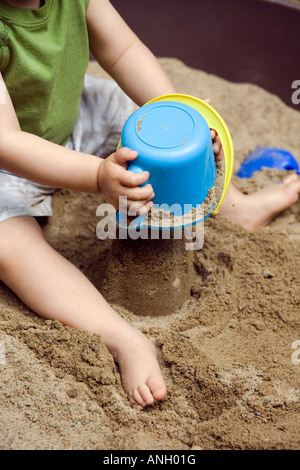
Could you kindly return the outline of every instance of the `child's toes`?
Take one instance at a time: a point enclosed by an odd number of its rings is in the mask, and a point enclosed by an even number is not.
[[[153,395],[155,399],[160,400],[164,398],[165,396],[167,391],[165,386],[158,388],[155,390],[154,389]]]
[[[285,202],[287,206],[288,207],[297,201],[300,195],[300,178],[297,177],[297,175],[291,175],[285,179],[283,183],[283,186],[285,194]]]
[[[146,402],[145,402],[137,389],[132,393],[132,395],[137,404],[142,408],[144,408],[146,406]]]
[[[166,394],[167,390],[163,380],[156,376],[150,376],[147,381],[147,384],[152,393],[153,397],[158,400],[161,400]]]
[[[138,388],[139,393],[140,395],[144,401],[145,405],[150,405],[154,403],[154,398],[152,394],[150,389],[149,389],[148,385],[144,384],[141,384]]]
[[[291,184],[289,183],[296,182],[298,180],[298,176],[296,174],[292,174],[288,176],[283,180],[283,185],[285,186]]]

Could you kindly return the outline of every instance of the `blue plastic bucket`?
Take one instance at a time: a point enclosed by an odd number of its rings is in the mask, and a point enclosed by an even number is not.
[[[149,171],[150,176],[147,182],[151,184],[155,193],[154,204],[172,206],[173,215],[183,215],[193,207],[197,207],[206,199],[209,189],[214,186],[216,178],[216,168],[210,129],[206,120],[197,110],[183,103],[168,101],[161,101],[154,103],[149,103],[136,111],[127,119],[122,132],[120,147],[127,147],[138,152],[138,156],[134,161],[129,163],[128,171],[138,172]]]

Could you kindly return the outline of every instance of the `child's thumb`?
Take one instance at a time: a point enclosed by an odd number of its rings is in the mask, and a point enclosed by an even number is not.
[[[114,153],[114,158],[115,162],[123,166],[127,161],[129,161],[133,160],[137,157],[138,153],[126,147],[122,147]]]

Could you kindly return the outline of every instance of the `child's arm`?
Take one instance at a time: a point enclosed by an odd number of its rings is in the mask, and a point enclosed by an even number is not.
[[[90,43],[90,47],[99,64],[115,79],[128,96],[141,107],[146,102],[160,95],[176,93],[175,89],[155,57],[150,51],[137,37],[120,16],[108,0],[90,0],[86,13],[86,18],[88,27]],[[216,160],[220,161],[221,142],[215,131],[212,131],[212,136]]]
[[[150,198],[153,191],[150,185],[140,188],[139,186],[147,181],[149,174],[145,172],[138,175],[126,171],[126,161],[134,159],[137,154],[126,148],[113,154],[105,160],[98,157],[71,150],[31,134],[22,131],[19,124],[15,111],[1,74],[0,75],[0,168],[30,180],[57,188],[64,188],[78,191],[96,193],[100,191],[105,195],[106,199],[116,207],[118,206],[118,195],[126,196],[130,205],[132,201],[138,201],[141,205]]]
[[[89,34],[90,48],[99,64],[115,79],[120,86],[131,99],[141,107],[146,102],[160,95],[174,93],[175,89],[155,57],[150,51],[138,38],[126,24],[108,0],[90,0],[86,13],[86,17]]]
[[[34,135],[24,132],[20,128],[19,123],[12,103],[1,74],[0,74],[2,97],[0,104],[0,168],[4,169],[23,177],[39,183],[59,188],[64,188],[73,189],[86,192],[98,192],[97,173],[100,161],[97,157],[78,153],[71,150],[47,141]]]

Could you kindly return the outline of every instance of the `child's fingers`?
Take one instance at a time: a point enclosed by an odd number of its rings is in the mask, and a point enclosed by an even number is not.
[[[213,143],[213,148],[215,156],[215,160],[218,162],[222,160],[222,156],[221,152],[222,148],[222,144],[220,139],[217,133],[214,129],[211,129],[210,132],[211,132],[211,136]],[[208,102],[206,103],[211,104],[211,100],[212,99],[208,98],[203,101]]]
[[[146,201],[152,199],[153,199],[154,195],[152,186],[149,184],[147,185],[142,187],[128,188],[123,187],[123,189],[122,193],[131,201],[139,201],[137,202]]]
[[[220,154],[222,146],[221,145],[219,142],[214,142],[213,145],[213,149],[216,156],[218,156]]]
[[[222,153],[219,154],[215,156],[215,161],[217,162],[221,162],[222,160]]]
[[[133,160],[137,157],[138,153],[137,152],[126,147],[122,147],[113,154],[112,155],[112,159],[114,162],[126,167],[126,162],[129,161]]]
[[[222,143],[217,133],[214,129],[211,129],[211,136],[213,143],[213,148],[216,160],[217,161],[221,161],[222,159],[221,153],[222,147]]]
[[[131,202],[131,204],[129,200],[129,204],[128,215],[131,216],[135,216],[142,215],[146,214],[150,210],[153,205],[153,202],[151,201],[144,201],[144,203]]]
[[[144,183],[148,180],[150,175],[148,171],[145,171],[141,173],[135,173],[129,170],[125,171],[124,170],[120,176],[120,183],[128,187],[135,187],[139,186]]]
[[[222,161],[222,145],[220,143],[216,142],[213,144],[213,148],[215,156],[215,161],[218,162]]]
[[[141,215],[145,214],[150,211],[151,207],[153,206],[153,202],[151,201],[147,201],[144,205],[139,211],[140,216]]]

